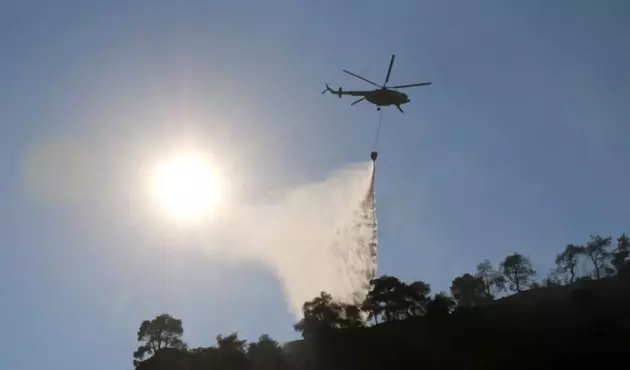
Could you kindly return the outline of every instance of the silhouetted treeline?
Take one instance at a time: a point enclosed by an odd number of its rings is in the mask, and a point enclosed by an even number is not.
[[[376,325],[381,321],[387,322],[432,314],[450,314],[456,307],[472,307],[486,305],[498,298],[503,298],[511,292],[516,294],[534,288],[561,286],[572,283],[577,280],[599,279],[615,275],[627,265],[630,251],[630,238],[623,233],[613,246],[612,237],[591,236],[590,240],[582,245],[569,244],[556,258],[556,266],[539,283],[535,279],[537,273],[528,257],[518,253],[509,255],[495,267],[488,259],[478,264],[475,272],[463,274],[453,279],[450,289],[450,296],[443,291],[431,296],[431,287],[427,282],[417,281],[408,284],[395,277],[384,275],[371,281],[371,288],[364,302],[356,306],[334,302],[331,296],[325,292],[303,305],[304,318],[294,326],[306,338],[331,329],[361,327],[369,324],[363,320],[364,315]]]
[[[449,294],[442,292],[432,295],[430,285],[422,281],[406,283],[393,276],[384,275],[372,280],[370,289],[364,301],[357,304],[338,303],[325,291],[303,305],[303,318],[293,326],[306,340],[286,344],[283,348],[266,334],[252,344],[239,339],[237,333],[217,337],[217,346],[189,349],[182,340],[183,330],[181,321],[165,314],[141,324],[137,339],[143,343],[134,354],[134,362],[140,370],[177,369],[200,370],[351,370],[376,370],[411,366],[426,369],[556,368],[583,364],[581,357],[593,355],[593,364],[601,367],[606,362],[626,361],[619,357],[630,346],[630,239],[624,234],[614,241],[612,237],[592,236],[584,245],[569,244],[557,255],[554,268],[538,281],[535,268],[527,257],[518,253],[509,255],[495,267],[489,260],[480,261],[475,271],[454,277]],[[139,361],[151,354],[157,354],[147,361]]]
[[[226,336],[218,335],[214,346],[190,348],[182,341],[183,329],[182,322],[167,314],[161,314],[150,321],[145,319],[138,332],[138,340],[142,343],[139,348],[134,354],[134,364],[137,369],[162,369],[166,370],[185,369],[195,370],[200,369],[261,370],[287,370],[286,361],[280,344],[267,335],[263,335],[255,342],[248,343],[244,340],[239,339],[237,333],[232,333]],[[148,354],[154,355],[147,360],[141,361]]]

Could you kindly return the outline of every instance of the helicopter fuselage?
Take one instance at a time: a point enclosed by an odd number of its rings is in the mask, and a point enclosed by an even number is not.
[[[321,93],[329,92],[338,95],[340,99],[344,95],[358,97],[362,97],[350,104],[352,106],[364,100],[377,106],[377,110],[381,111],[381,107],[394,105],[401,113],[405,112],[401,109],[401,105],[411,102],[406,94],[396,90],[398,89],[431,85],[431,82],[425,82],[419,83],[398,85],[388,87],[387,84],[389,80],[395,56],[393,53],[392,55],[385,80],[382,86],[361,76],[344,69],[343,72],[353,76],[379,88],[374,90],[343,91],[340,86],[336,91],[332,89],[326,84],[326,89]]]
[[[395,90],[385,89],[375,89],[365,94],[365,99],[369,102],[373,104],[379,106],[403,105],[411,101],[406,94]]]

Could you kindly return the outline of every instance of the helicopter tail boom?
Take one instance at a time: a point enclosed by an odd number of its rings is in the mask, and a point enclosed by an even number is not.
[[[322,90],[322,94],[328,91],[329,92],[333,94],[337,94],[339,98],[341,98],[343,93],[342,87],[338,87],[340,88],[336,91],[329,87],[330,86],[326,84],[326,88],[323,92]]]

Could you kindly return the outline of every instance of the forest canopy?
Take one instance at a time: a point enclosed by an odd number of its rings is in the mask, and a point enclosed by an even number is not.
[[[294,324],[294,329],[305,338],[317,337],[341,329],[359,328],[416,317],[434,317],[445,316],[460,308],[486,306],[497,300],[529,290],[562,286],[585,280],[597,280],[625,273],[629,270],[630,239],[625,233],[616,238],[593,235],[584,244],[569,244],[556,255],[555,266],[540,279],[536,279],[539,275],[528,257],[519,253],[511,253],[496,265],[486,259],[478,263],[475,271],[467,272],[453,278],[449,292],[433,293],[430,284],[420,280],[407,283],[393,276],[383,275],[371,280],[370,289],[364,301],[357,305],[338,303],[328,292],[322,292],[302,306],[303,318]],[[249,342],[238,338],[238,333],[216,336],[216,345],[205,347],[189,348],[183,340],[184,331],[182,321],[167,314],[162,314],[141,323],[137,336],[139,346],[133,354],[134,365],[138,366],[147,358],[161,350],[171,349],[194,354],[197,361],[220,368],[235,370],[282,370],[287,368],[286,360],[279,343],[267,335],[262,335],[257,341]]]

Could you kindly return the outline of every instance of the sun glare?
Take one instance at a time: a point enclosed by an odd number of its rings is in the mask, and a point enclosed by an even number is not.
[[[219,200],[221,191],[219,178],[202,156],[188,154],[175,156],[168,160],[156,166],[153,178],[153,190],[158,200],[170,213],[179,218],[192,219],[199,218],[212,209]]]

